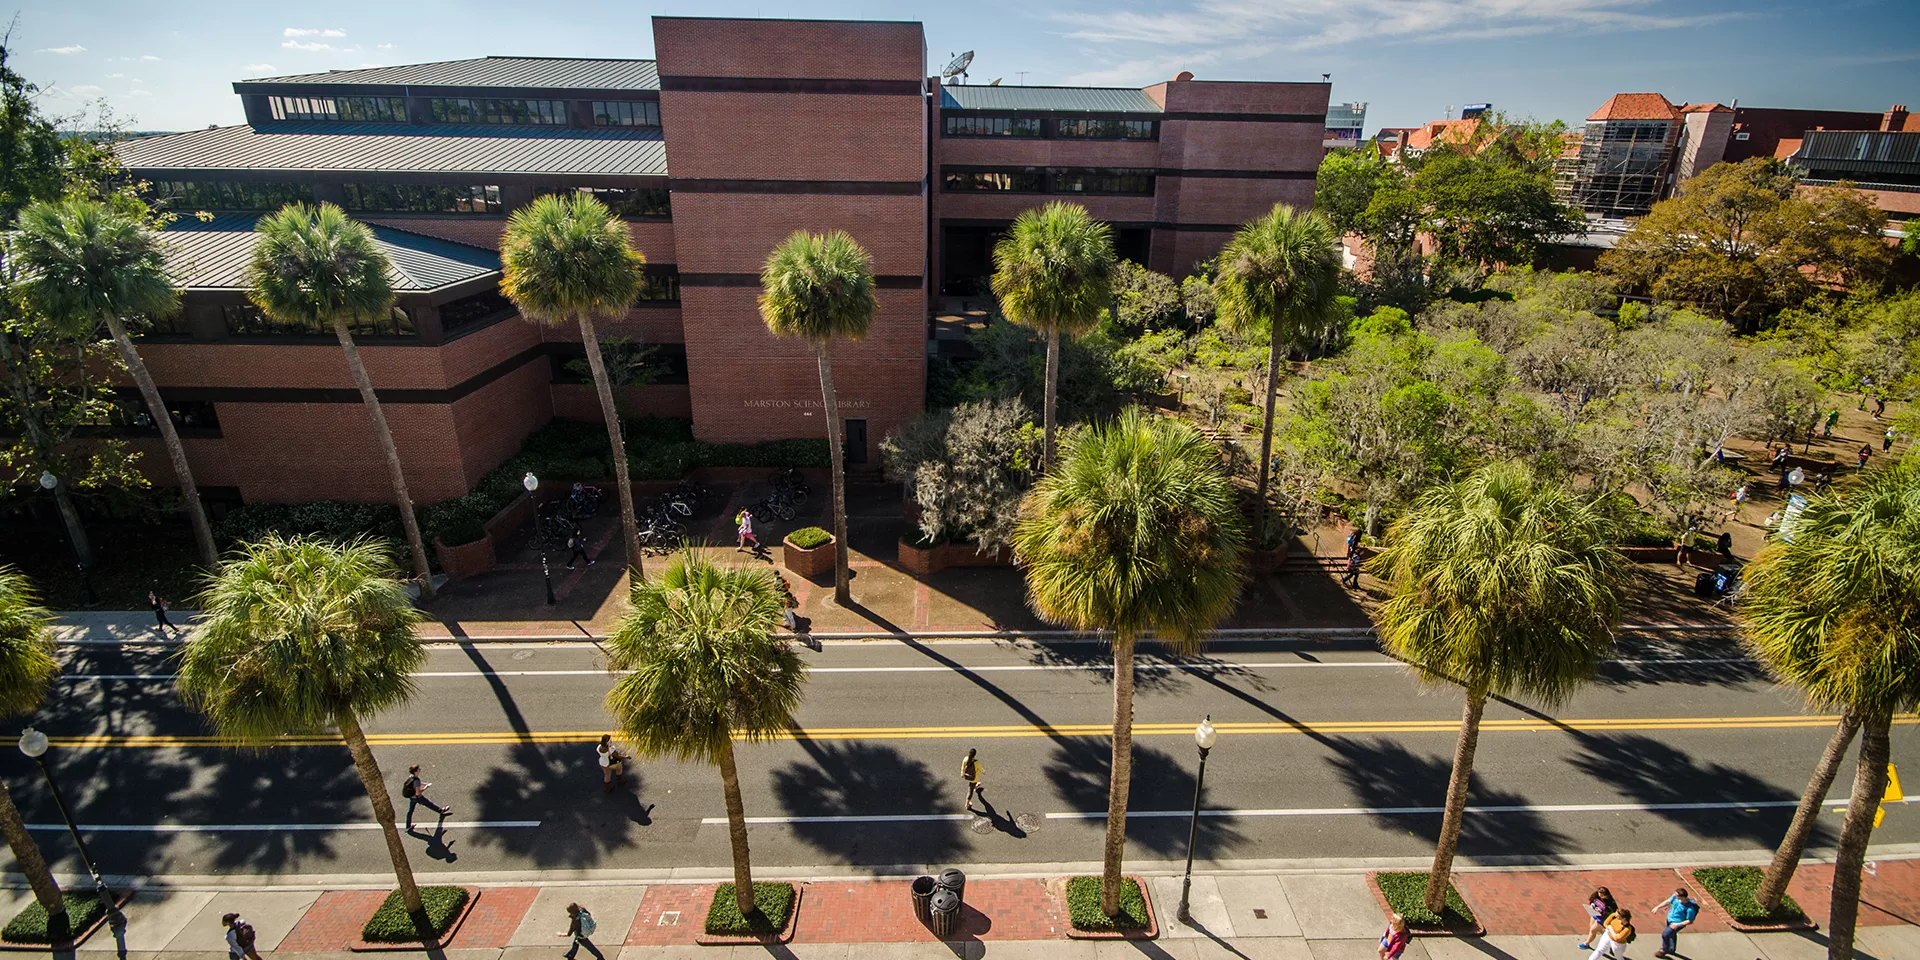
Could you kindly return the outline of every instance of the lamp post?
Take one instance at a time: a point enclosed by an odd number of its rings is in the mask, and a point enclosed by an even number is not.
[[[1197,832],[1198,815],[1203,788],[1206,762],[1210,751],[1216,741],[1217,734],[1208,714],[1194,730],[1194,737],[1199,753],[1199,762],[1189,834],[1186,866],[1183,878],[1181,896],[1177,916],[1182,923],[1192,924],[1189,910],[1191,878]]]
[[[48,737],[43,733],[28,726],[17,741],[19,750],[38,764],[57,808],[74,842],[84,865],[92,878],[97,894],[106,912],[110,924],[116,928],[124,925],[125,919],[114,902],[114,898],[90,856],[82,838],[44,758],[49,746]]]
[[[551,572],[544,541],[540,538],[538,525],[539,521],[539,512],[536,502],[532,516],[533,538],[540,548],[543,574],[546,592],[546,604],[555,605],[557,601],[552,582]],[[533,472],[527,471],[522,478],[522,485],[531,499],[539,485],[539,480]]]
[[[99,605],[100,601],[91,582],[89,565],[80,558],[78,542],[74,537],[73,531],[69,528],[67,532],[75,553],[75,566],[81,580],[86,600],[86,605],[90,607]],[[43,471],[38,480],[39,485],[51,494],[58,487],[59,478],[50,471]]]

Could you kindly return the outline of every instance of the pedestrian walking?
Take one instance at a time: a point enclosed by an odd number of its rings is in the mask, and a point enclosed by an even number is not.
[[[421,766],[412,764],[409,768],[409,774],[401,789],[402,797],[410,801],[406,817],[406,829],[411,832],[414,827],[414,811],[420,805],[428,806],[442,820],[452,812],[452,808],[439,805],[426,796],[426,790],[433,785],[423,780],[420,774]]]
[[[1346,551],[1348,556],[1354,555],[1358,550],[1360,546],[1362,535],[1360,529],[1356,528],[1351,531],[1346,540]]]
[[[261,960],[256,945],[256,933],[253,927],[236,913],[227,913],[222,916],[222,924],[225,929],[225,937],[228,947],[230,960]]]
[[[1871,444],[1863,444],[1859,450],[1857,456],[1859,469],[1863,471],[1872,453]]]
[[[596,749],[597,762],[602,771],[604,791],[610,793],[614,791],[616,784],[624,774],[625,757],[612,742],[610,735],[604,733]]]
[[[1345,569],[1340,579],[1342,585],[1350,589],[1358,589],[1361,570],[1361,559],[1357,549],[1347,555]]]
[[[1879,396],[1875,398],[1875,404],[1874,419],[1877,421],[1882,419],[1886,408],[1886,400],[1884,396]]]
[[[1631,922],[1632,916],[1630,909],[1621,907],[1605,920],[1598,942],[1588,960],[1626,960],[1625,947],[1636,939],[1637,933]]]
[[[163,637],[176,637],[185,633],[169,621],[167,614],[170,606],[168,602],[157,593],[157,589],[150,589],[148,596],[150,605],[155,615],[158,628]],[[173,633],[169,634],[170,629]]]
[[[1696,521],[1688,524],[1684,532],[1677,538],[1675,566],[1685,567],[1691,562],[1693,549],[1700,528]]]
[[[1668,898],[1651,908],[1656,911],[1664,907],[1668,910],[1667,919],[1661,935],[1661,948],[1653,955],[1658,959],[1677,953],[1677,939],[1679,931],[1690,925],[1697,917],[1699,910],[1698,903],[1691,898],[1687,889],[1681,886]]]
[[[753,544],[754,552],[758,553],[761,549],[761,545],[754,533],[753,524],[754,517],[749,510],[743,508],[736,516],[738,544],[735,552],[742,552],[746,549],[746,545],[749,541]]]
[[[1724,557],[1729,559],[1733,556],[1732,551],[1733,539],[1730,531],[1724,531],[1718,536],[1716,545],[1719,553]]]
[[[556,935],[571,938],[570,946],[563,956],[568,960],[572,960],[583,945],[597,960],[605,960],[605,956],[590,939],[597,929],[597,923],[587,909],[576,903],[569,903],[566,909],[569,916],[568,929]]]
[[[1883,451],[1890,451],[1894,443],[1896,431],[1895,426],[1888,426],[1884,432],[1883,437]]]
[[[1591,950],[1596,938],[1603,934],[1606,919],[1618,908],[1610,889],[1604,886],[1597,886],[1586,899],[1585,907],[1590,919],[1589,926],[1584,938],[1579,943],[1580,949]]]
[[[587,539],[581,526],[578,522],[574,522],[566,543],[571,552],[566,564],[566,570],[573,570],[576,560],[584,560],[588,566],[592,566],[596,561],[587,554]]]
[[[1771,463],[1774,470],[1784,472],[1787,468],[1787,463],[1790,456],[1790,444],[1784,444],[1772,450]]]
[[[984,785],[982,777],[982,765],[977,756],[977,749],[970,748],[963,760],[962,777],[967,784],[967,792],[965,806],[967,810],[972,811],[974,798],[977,794],[984,802]]]
[[[1410,941],[1410,934],[1404,916],[1398,913],[1390,913],[1387,930],[1380,936],[1378,956],[1380,960],[1398,960],[1404,953]]]
[[[1840,413],[1837,408],[1830,410],[1824,421],[1823,432],[1823,436],[1829,438],[1832,436],[1834,427],[1837,425],[1840,418]]]
[[[1743,483],[1731,494],[1731,499],[1736,508],[1744,505],[1748,502],[1750,497],[1749,486]]]
[[[782,609],[783,619],[786,627],[790,632],[799,633],[797,614],[798,600],[792,589],[789,581],[782,575],[777,575],[783,592]]]

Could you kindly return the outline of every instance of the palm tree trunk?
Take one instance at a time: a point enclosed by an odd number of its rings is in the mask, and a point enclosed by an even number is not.
[[[1794,874],[1844,756],[1859,727],[1858,720],[1850,712],[1840,719],[1804,792],[1788,830],[1754,896],[1756,902],[1763,910],[1770,911],[1776,908]]]
[[[210,570],[217,566],[218,554],[209,523],[197,490],[182,443],[149,371],[133,343],[121,319],[108,314],[106,323],[125,364],[136,383],[161,436],[181,491],[181,496],[189,517],[203,564]]]
[[[817,343],[817,360],[829,435],[835,546],[835,603],[843,607],[851,604],[848,544],[845,503],[844,443],[832,370],[831,337]]]
[[[637,514],[631,490],[628,459],[625,450],[623,431],[607,374],[596,329],[592,317],[582,314],[578,319],[587,358],[609,437],[620,507],[626,554],[633,579],[644,580],[644,567],[638,539]]]
[[[743,917],[750,917],[756,909],[753,893],[748,836],[732,743],[730,739],[722,746],[718,760],[722,781],[733,867],[736,904]]]
[[[72,500],[66,478],[59,478],[53,491],[56,504],[68,533],[78,563],[89,570],[94,564],[94,555],[89,541],[80,517]]]
[[[1060,342],[1060,334],[1057,327],[1049,326],[1048,333],[1043,396],[1043,444],[1042,475],[1050,473],[1055,459],[1056,408],[1058,381]]]
[[[0,782],[0,833],[4,833],[8,844],[21,870],[25,875],[36,898],[49,917],[48,927],[51,932],[68,928],[62,892],[42,854],[26,828],[5,784]]]
[[[1265,526],[1268,503],[1267,494],[1270,477],[1270,466],[1281,344],[1277,332],[1270,344],[1265,395],[1265,414],[1259,465],[1257,493],[1253,529],[1254,545],[1256,549],[1266,546]]]
[[[1114,695],[1109,797],[1100,904],[1102,912],[1111,917],[1119,913],[1119,898],[1125,845],[1130,788],[1134,682],[1134,637],[1118,633],[1113,640],[1114,662]]]
[[[1828,960],[1853,960],[1853,946],[1866,849],[1874,826],[1873,821],[1888,782],[1888,766],[1890,715],[1883,713],[1862,719],[1862,741],[1859,753],[1855,780],[1837,851],[1831,890]]]
[[[1443,820],[1425,896],[1425,906],[1438,915],[1445,910],[1452,866],[1461,832],[1480,724],[1487,696],[1484,692],[1469,690],[1453,761]]]
[[[430,601],[435,595],[426,552],[406,482],[400,458],[381,405],[343,317],[337,317],[333,325],[351,373],[374,424],[375,432],[385,458],[419,585],[421,598]]]
[[[351,754],[355,767],[363,782],[386,842],[405,907],[423,929],[426,922],[423,903],[396,822],[395,811],[386,790],[384,779],[353,711],[342,709],[335,712],[335,722]]]

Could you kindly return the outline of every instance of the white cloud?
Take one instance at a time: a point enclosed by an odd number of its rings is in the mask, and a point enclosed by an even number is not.
[[[142,55],[139,59],[143,61],[149,61],[156,62],[161,61],[162,58],[154,55]]]
[[[305,42],[294,40],[286,40],[281,43],[282,48],[313,52],[331,51],[335,48],[328,44],[316,42]]]
[[[347,34],[342,30],[330,28],[322,29],[294,28],[290,27],[283,30],[283,37],[307,37],[314,36],[334,38],[343,37]]]
[[[70,55],[83,52],[87,49],[83,46],[75,44],[66,46],[45,48],[40,48],[35,52],[46,53],[50,53],[58,55]]]
[[[153,95],[150,91],[144,90],[131,90],[128,95],[138,97],[149,97]]]
[[[125,73],[109,73],[104,76],[108,79],[120,79],[125,77]]]
[[[254,63],[243,66],[242,70],[252,73],[271,73],[277,69],[274,65],[267,63]]]
[[[381,43],[376,45],[379,50],[392,50],[395,44],[390,43]]]
[[[84,97],[95,97],[105,92],[102,87],[91,85],[79,85],[67,88],[67,92],[75,96]]]

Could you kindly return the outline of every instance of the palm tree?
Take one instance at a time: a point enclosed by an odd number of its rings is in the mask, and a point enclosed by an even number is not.
[[[1526,697],[1550,705],[1562,703],[1594,672],[1610,650],[1628,572],[1618,544],[1619,521],[1600,501],[1584,497],[1516,462],[1484,466],[1463,479],[1428,491],[1388,530],[1385,547],[1369,566],[1389,584],[1393,595],[1372,614],[1385,651],[1411,665],[1426,682],[1463,686],[1466,700],[1436,853],[1424,901],[1429,909],[1442,913],[1460,833],[1483,709],[1489,696]]]
[[[152,377],[131,338],[127,321],[168,314],[177,309],[178,292],[169,278],[158,237],[135,219],[94,200],[79,198],[53,202],[36,202],[21,213],[11,253],[25,270],[27,298],[36,310],[63,328],[64,335],[76,340],[91,340],[102,323],[106,326],[158,429],[178,481],[203,564],[210,567],[219,560],[211,530],[179,436]]]
[[[1087,210],[1078,204],[1052,202],[1039,209],[1021,212],[994,249],[995,271],[990,284],[1007,319],[1045,333],[1047,340],[1043,411],[1043,472],[1051,471],[1056,451],[1056,409],[1061,334],[1078,335],[1092,329],[1112,304],[1111,279],[1116,259],[1110,226],[1093,220]]]
[[[423,930],[426,918],[384,780],[361,726],[361,718],[404,703],[416,692],[412,676],[427,656],[413,630],[421,615],[407,597],[386,546],[369,538],[343,543],[325,539],[283,538],[276,534],[240,548],[208,579],[200,597],[201,627],[181,652],[177,683],[184,701],[206,715],[219,733],[252,747],[270,747],[278,737],[335,728],[346,744],[384,834],[405,907]]]
[[[1267,214],[1242,226],[1223,249],[1218,259],[1219,272],[1215,284],[1218,315],[1230,329],[1243,333],[1265,333],[1270,339],[1259,478],[1253,530],[1256,542],[1264,544],[1274,416],[1280,363],[1283,352],[1323,333],[1334,304],[1341,267],[1341,251],[1337,231],[1319,213],[1301,212],[1286,204],[1278,204]]]
[[[386,318],[394,306],[394,294],[388,279],[390,265],[369,227],[348,217],[338,206],[326,202],[313,206],[294,202],[260,219],[256,225],[258,238],[248,266],[249,298],[273,319],[312,330],[331,326],[341,346],[350,371],[373,422],[391,480],[422,597],[430,600],[434,595],[430,568],[399,454],[380,403],[351,335],[352,323]]]
[[[1190,425],[1128,409],[1112,424],[1091,427],[1067,436],[1059,469],[1046,474],[1024,500],[1012,539],[1017,563],[1026,570],[1029,603],[1045,620],[1075,629],[1111,631],[1114,669],[1112,760],[1100,908],[1109,915],[1117,915],[1130,783],[1134,644],[1146,632],[1184,652],[1197,649],[1205,633],[1232,610],[1244,580],[1241,559],[1246,533],[1231,480],[1222,469],[1218,451]]]
[[[742,916],[755,916],[746,820],[734,755],[734,740],[758,742],[792,729],[792,713],[801,702],[806,668],[789,643],[773,635],[782,622],[783,589],[771,571],[758,568],[720,568],[689,549],[670,563],[656,581],[635,581],[630,594],[631,607],[609,638],[609,669],[627,671],[606,697],[621,732],[643,755],[697,761],[719,767],[731,841],[736,901]]]
[[[608,433],[617,483],[626,554],[637,576],[642,569],[637,518],[630,482],[623,432],[594,321],[621,318],[632,307],[640,287],[645,257],[632,248],[627,226],[591,195],[541,195],[512,214],[501,242],[502,270],[501,293],[513,300],[525,317],[558,325],[578,324]]]
[[[1920,704],[1920,462],[1910,462],[1868,478],[1865,484],[1839,499],[1816,498],[1793,524],[1789,535],[1766,546],[1746,569],[1747,593],[1740,607],[1747,645],[1781,681],[1797,687],[1813,709],[1840,711],[1843,725],[1857,724],[1861,740],[1855,781],[1836,856],[1828,934],[1830,958],[1851,958],[1864,854],[1886,784],[1891,716],[1912,711]],[[1766,888],[1777,900],[1805,843],[1804,828],[1797,837],[1792,830],[1767,875]],[[1832,780],[1833,771],[1822,769],[1807,788],[1816,810]]]
[[[758,302],[763,319],[774,336],[803,338],[814,344],[826,416],[830,448],[835,546],[835,599],[842,607],[850,603],[847,532],[845,514],[844,445],[832,369],[832,343],[836,337],[859,341],[868,331],[876,305],[871,255],[846,232],[836,231],[823,235],[797,231],[772,250],[764,265],[761,279],[763,290]]]
[[[50,631],[51,613],[37,605],[37,597],[26,577],[11,566],[0,566],[0,715],[14,715],[31,711],[39,705],[52,679],[60,672]],[[0,782],[0,828],[35,897],[48,916],[48,928],[57,942],[69,928],[63,894],[34,840],[28,832],[5,784]]]

